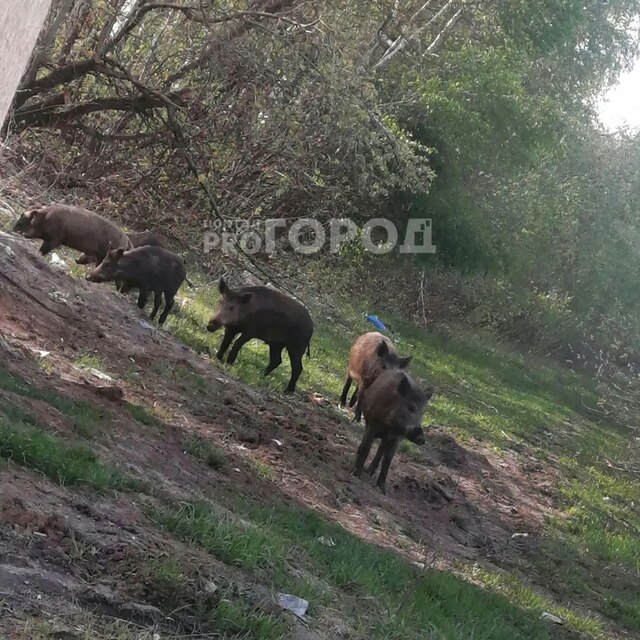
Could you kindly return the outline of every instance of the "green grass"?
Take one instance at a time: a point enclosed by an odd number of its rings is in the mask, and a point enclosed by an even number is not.
[[[615,470],[607,463],[635,468],[628,431],[613,421],[597,417],[598,393],[595,381],[551,361],[518,353],[486,336],[456,334],[455,338],[442,337],[419,329],[404,320],[372,305],[333,300],[339,311],[328,311],[321,301],[310,309],[317,324],[311,344],[312,358],[304,361],[305,369],[297,387],[301,393],[318,392],[329,398],[328,413],[340,421],[345,418],[331,407],[337,402],[342,386],[348,351],[356,336],[373,328],[362,319],[362,313],[375,309],[394,329],[392,337],[402,355],[412,355],[411,374],[421,383],[434,385],[436,393],[425,415],[425,424],[434,423],[444,428],[465,446],[473,447],[473,438],[500,455],[508,449],[526,450],[559,473],[553,495],[565,516],[549,519],[542,535],[542,549],[532,558],[541,588],[552,585],[555,601],[537,601],[535,606],[564,611],[571,627],[595,638],[600,636],[595,616],[572,614],[574,598],[582,598],[592,610],[596,598],[595,613],[607,615],[634,631],[640,624],[639,611],[633,604],[640,599],[640,588],[626,580],[601,580],[599,576],[640,576],[640,510],[640,485],[633,474]],[[185,308],[183,317],[168,324],[170,329],[198,351],[213,354],[223,335],[206,333],[206,323],[215,310],[219,296],[214,286],[201,288]],[[288,359],[267,379],[260,375],[268,359],[266,345],[253,341],[244,346],[234,366],[220,365],[243,381],[279,394],[290,376]],[[503,573],[501,582],[485,579],[484,587],[529,607],[516,588],[506,589],[517,576]],[[419,448],[406,442],[399,448],[402,455],[419,460],[422,454]],[[344,572],[351,580],[357,572],[354,566]],[[331,584],[342,587],[339,575],[331,577]],[[309,421],[301,417],[300,429],[309,429]],[[256,476],[263,476],[261,468],[255,467]]]
[[[258,575],[276,590],[286,588],[291,593],[309,599],[313,606],[319,603],[340,606],[342,592],[356,597],[363,604],[354,614],[359,637],[379,639],[404,638],[409,640],[427,638],[491,640],[550,639],[547,627],[539,619],[539,614],[514,605],[501,595],[488,593],[449,573],[431,572],[420,574],[407,562],[393,552],[372,546],[310,511],[296,508],[273,508],[236,504],[239,517],[211,511],[204,502],[151,513],[154,519],[182,539],[198,545],[220,560]],[[304,567],[329,587],[318,592],[318,585],[294,580],[289,566]],[[327,547],[318,540],[322,535],[335,541],[335,547]]]
[[[3,409],[0,413],[0,458],[12,461],[22,466],[41,472],[55,482],[61,485],[86,484],[97,490],[129,490],[138,491],[144,488],[139,481],[118,470],[101,464],[95,454],[85,447],[74,445],[63,439],[46,433],[31,424],[28,418],[17,421],[14,414],[9,416]]]
[[[84,354],[80,356],[75,360],[75,364],[80,367],[85,368],[90,368],[98,370],[106,374],[106,369],[104,364],[98,355],[93,353],[91,354]]]
[[[436,393],[424,421],[438,424],[471,449],[476,440],[501,455],[510,449],[527,452],[548,464],[558,476],[552,493],[561,516],[547,518],[535,554],[523,555],[519,572],[462,564],[456,572],[420,572],[394,553],[371,546],[310,510],[237,503],[222,511],[202,502],[170,505],[150,511],[151,518],[172,534],[277,590],[283,590],[311,600],[310,617],[324,604],[343,611],[358,638],[494,640],[551,639],[555,632],[539,619],[543,610],[565,617],[569,629],[594,639],[604,637],[606,625],[597,616],[606,616],[631,632],[640,631],[640,484],[634,471],[638,466],[629,432],[612,421],[597,418],[598,395],[595,382],[551,362],[518,354],[486,337],[457,335],[454,339],[435,336],[380,310],[381,317],[391,322],[399,352],[413,356],[411,374],[421,383],[434,385]],[[90,451],[42,431],[34,417],[10,401],[0,410],[0,456],[36,469],[62,484],[85,483],[100,490],[129,487],[127,477],[101,464]],[[334,409],[341,389],[348,350],[356,335],[371,329],[360,316],[376,307],[341,305],[340,317],[331,317],[320,304],[311,310],[317,326],[299,385],[299,393],[319,392],[329,399],[322,411],[340,421],[345,418]],[[223,335],[205,331],[218,297],[214,287],[204,287],[189,295],[189,303],[167,322],[167,328],[198,352],[213,354]],[[110,417],[101,407],[69,400],[21,381],[0,367],[0,390],[49,404],[63,415],[77,433],[86,434],[97,425],[107,428]],[[212,608],[221,632],[268,639],[282,632],[278,621],[251,610],[231,593]],[[267,346],[253,341],[244,346],[234,366],[221,365],[229,374],[278,395],[289,378],[289,359],[267,379],[260,375],[267,361]],[[168,371],[160,367],[157,372],[205,409],[216,403],[219,390],[209,379],[183,366]],[[227,466],[223,455],[205,439],[194,438],[184,442],[185,451],[216,470]],[[181,567],[160,567],[156,582],[169,590],[184,578]],[[131,416],[143,424],[152,425],[155,419],[143,406],[127,405]],[[391,472],[407,457],[421,459],[422,450],[405,442]],[[257,479],[274,481],[270,467],[258,462],[252,466]],[[296,416],[299,430],[314,431],[314,416],[310,413]],[[330,536],[337,544],[328,548],[317,539]],[[359,603],[351,611],[344,601]]]
[[[227,465],[227,460],[224,453],[214,445],[208,441],[199,437],[193,436],[186,439],[184,443],[185,450],[193,456],[201,461],[214,470],[223,470]]]
[[[286,627],[284,622],[262,612],[256,611],[247,604],[238,599],[225,599],[219,601],[213,615],[216,627],[220,631],[241,638],[251,638],[257,640],[280,640],[286,637]]]
[[[74,432],[83,437],[89,437],[103,430],[111,419],[111,415],[100,407],[87,402],[67,399],[51,391],[33,386],[0,366],[0,390],[16,395],[0,401],[0,458],[7,460],[42,473],[58,484],[65,485],[85,484],[97,490],[120,490],[147,491],[146,485],[125,473],[101,463],[95,453],[86,446],[73,443],[48,431],[34,413],[26,409],[19,399],[27,398],[47,404],[49,410],[57,410]]]
[[[0,390],[4,390],[22,397],[31,399],[45,403],[62,414],[70,428],[79,435],[85,437],[94,437],[108,430],[112,420],[112,416],[109,411],[102,407],[85,401],[66,398],[52,391],[40,388],[29,383],[8,371],[0,365]]]
[[[145,407],[141,405],[127,402],[123,402],[124,405],[133,419],[146,426],[156,427],[159,423],[158,418]]]

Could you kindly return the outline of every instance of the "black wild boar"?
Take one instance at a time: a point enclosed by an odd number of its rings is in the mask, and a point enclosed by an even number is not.
[[[29,210],[22,215],[16,223],[13,230],[29,238],[36,238],[44,240],[39,250],[43,256],[61,245],[83,252],[81,265],[91,261],[102,262],[110,248],[131,248],[131,244],[127,236],[112,222],[95,213],[76,206],[54,204]]]
[[[365,433],[357,452],[353,473],[356,477],[360,477],[374,440],[380,438],[381,442],[374,458],[367,470],[372,476],[382,460],[382,467],[376,484],[382,492],[386,494],[385,483],[389,468],[400,440],[405,438],[419,445],[424,444],[425,438],[421,424],[424,411],[427,403],[433,395],[432,389],[421,390],[411,378],[401,369],[383,371],[368,389],[362,400],[362,408],[366,425]]]
[[[185,278],[186,272],[183,260],[175,254],[160,247],[146,245],[127,251],[121,249],[110,250],[104,260],[86,276],[88,281],[95,282],[103,282],[115,280],[122,282],[126,293],[132,288],[139,288],[138,307],[144,309],[150,292],[154,292],[154,305],[150,319],[154,319],[160,307],[163,293],[165,300],[165,306],[159,318],[159,323],[163,324],[174,304],[175,295]]]
[[[368,332],[358,337],[353,344],[349,354],[346,378],[339,404],[344,408],[351,384],[355,381],[356,387],[350,402],[350,407],[357,401],[355,413],[355,420],[360,422],[361,414],[362,398],[366,389],[370,386],[380,373],[386,370],[395,369],[405,369],[411,361],[411,356],[405,357],[400,356],[389,338],[378,332]]]
[[[222,297],[219,308],[208,324],[207,330],[215,333],[221,326],[226,329],[216,357],[222,361],[227,350],[237,335],[226,362],[233,365],[242,346],[251,339],[256,338],[268,344],[270,350],[269,363],[262,374],[267,375],[282,363],[282,349],[287,348],[291,365],[291,378],[284,392],[293,393],[298,379],[303,369],[302,360],[305,350],[310,356],[310,340],[313,333],[313,323],[309,314],[303,305],[291,298],[273,289],[263,286],[250,286],[231,290],[222,278],[218,286]]]

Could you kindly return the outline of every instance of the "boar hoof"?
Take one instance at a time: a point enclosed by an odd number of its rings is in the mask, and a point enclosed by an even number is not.
[[[387,495],[386,488],[384,484],[378,484],[377,486],[379,490],[383,495]]]

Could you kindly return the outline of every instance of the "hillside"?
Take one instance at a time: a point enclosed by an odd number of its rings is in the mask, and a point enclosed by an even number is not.
[[[0,234],[0,484],[1,488],[0,635],[9,638],[292,638],[515,639],[640,637],[638,439],[617,424],[600,421],[593,382],[549,362],[535,361],[479,338],[432,336],[390,316],[400,351],[414,354],[413,373],[434,385],[437,393],[427,413],[428,443],[422,448],[404,445],[391,467],[388,496],[382,496],[371,482],[348,475],[362,429],[336,408],[349,344],[366,327],[357,302],[311,305],[317,328],[296,397],[282,396],[288,362],[265,381],[259,377],[266,358],[264,345],[248,344],[234,367],[221,366],[211,357],[220,338],[204,331],[217,297],[214,284],[195,274],[197,290],[181,290],[181,308],[160,331],[110,285],[90,285],[79,270],[50,265],[37,254],[37,245],[7,233]],[[308,599],[309,609],[303,621],[277,606],[279,592]],[[563,626],[543,619],[545,611],[561,617]],[[318,300],[311,288],[298,292],[306,300]]]

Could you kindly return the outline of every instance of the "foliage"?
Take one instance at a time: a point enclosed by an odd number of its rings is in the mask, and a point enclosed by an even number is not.
[[[111,214],[133,227],[161,227],[181,239],[183,249],[200,247],[203,226],[217,215],[245,220],[350,217],[360,222],[384,214],[402,226],[409,217],[432,218],[437,255],[416,260],[418,267],[443,268],[460,274],[465,296],[456,306],[467,308],[472,322],[544,352],[590,363],[594,370],[612,366],[638,370],[638,253],[640,230],[637,219],[639,137],[602,134],[594,120],[593,106],[600,93],[638,54],[637,23],[640,10],[637,0],[527,1],[400,0],[395,2],[277,0],[207,3],[106,0],[102,2],[55,0],[4,131],[39,182],[66,188],[70,198]],[[200,301],[176,322],[185,341],[194,341]],[[353,246],[345,247],[338,265],[351,270],[366,262]],[[407,263],[399,258],[386,266],[396,282],[402,281]],[[216,253],[198,257],[217,270],[219,259]],[[207,350],[210,341],[200,337],[198,350]],[[465,295],[477,284],[482,295]]]

